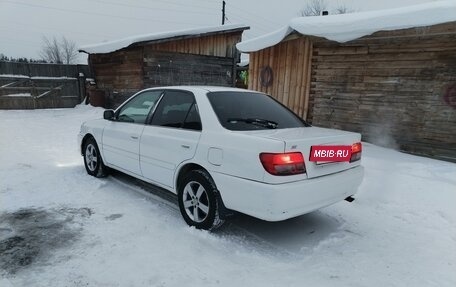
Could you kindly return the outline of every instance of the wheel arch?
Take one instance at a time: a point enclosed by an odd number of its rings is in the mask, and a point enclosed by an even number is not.
[[[175,189],[176,193],[177,193],[180,187],[181,182],[184,176],[189,172],[193,170],[202,170],[206,172],[212,177],[208,171],[207,169],[200,165],[199,164],[190,162],[191,163],[187,163],[181,166],[176,174],[178,176],[175,176]]]
[[[85,135],[84,136],[81,141],[80,148],[81,155],[84,155],[84,146],[86,142],[89,138],[94,138],[94,136],[92,134],[88,133]]]
[[[181,166],[176,174],[177,174],[175,181],[175,190],[176,194],[179,194],[179,190],[181,182],[185,175],[189,172],[193,170],[201,170],[207,173],[214,183],[216,187],[217,187],[217,185],[213,178],[208,170],[201,165],[196,163],[190,162],[186,163]],[[219,208],[219,214],[222,219],[223,219],[230,216],[235,212],[225,207],[223,200],[222,196],[220,192],[217,188],[216,196]]]

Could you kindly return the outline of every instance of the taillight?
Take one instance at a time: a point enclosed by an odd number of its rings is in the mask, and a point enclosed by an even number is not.
[[[273,175],[288,175],[301,174],[306,172],[304,160],[302,153],[298,152],[294,152],[292,153],[261,153],[259,156],[262,164],[265,170],[269,173]]]
[[[352,149],[350,161],[351,162],[357,161],[361,159],[362,147],[361,141],[352,145]]]

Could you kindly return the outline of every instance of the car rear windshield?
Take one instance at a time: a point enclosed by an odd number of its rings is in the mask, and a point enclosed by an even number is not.
[[[287,108],[268,95],[252,92],[244,92],[225,91],[221,92],[211,92],[207,94],[209,100],[222,126],[229,130],[236,130],[240,131],[247,130],[272,129],[281,129],[288,128],[305,127],[309,125]]]

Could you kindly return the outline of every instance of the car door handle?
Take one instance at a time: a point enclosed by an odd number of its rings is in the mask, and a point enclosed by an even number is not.
[[[131,139],[137,140],[139,137],[140,136],[136,136],[132,135],[131,136],[130,135]]]
[[[190,146],[188,145],[181,145],[181,147],[186,149],[190,149]]]

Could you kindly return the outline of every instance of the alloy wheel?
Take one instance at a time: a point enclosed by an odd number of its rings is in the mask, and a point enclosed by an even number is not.
[[[190,219],[197,223],[203,222],[207,217],[209,213],[209,200],[207,192],[203,186],[199,183],[195,181],[190,181],[185,187],[182,194],[183,198],[183,203],[186,213]]]
[[[94,172],[97,166],[98,160],[97,153],[96,149],[93,144],[88,144],[86,148],[85,154],[86,164],[89,170],[93,172]]]

